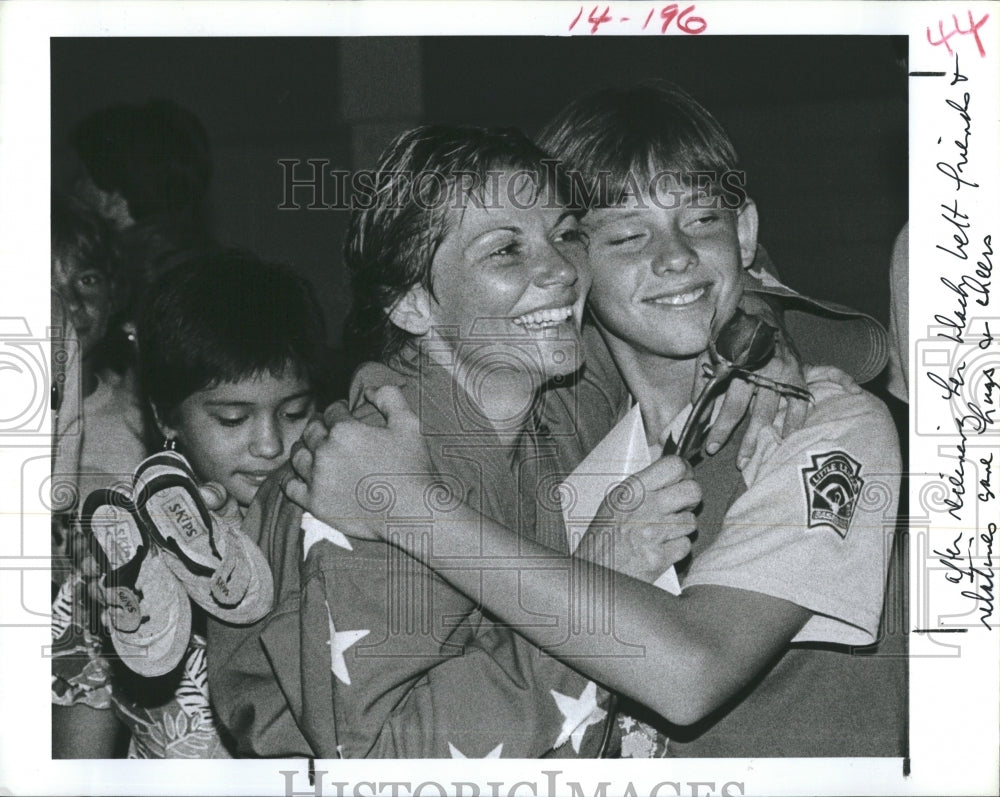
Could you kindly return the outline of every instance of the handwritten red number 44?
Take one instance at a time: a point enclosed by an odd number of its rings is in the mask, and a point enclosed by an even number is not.
[[[938,22],[938,33],[940,37],[936,40],[932,39],[931,27],[927,27],[926,36],[928,43],[935,47],[944,44],[950,56],[953,52],[949,40],[955,35],[973,35],[981,58],[985,56],[985,51],[978,33],[979,29],[989,18],[989,14],[984,15],[978,22],[974,21],[971,9],[968,12],[969,29],[962,29],[956,15],[952,15],[953,28],[949,33],[945,33],[943,20]]]

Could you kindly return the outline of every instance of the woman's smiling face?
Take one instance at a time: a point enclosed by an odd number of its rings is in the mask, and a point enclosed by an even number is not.
[[[549,190],[538,191],[536,183],[522,172],[505,173],[487,190],[483,203],[470,196],[464,197],[464,207],[450,209],[448,231],[433,258],[431,269],[433,296],[429,298],[429,320],[436,333],[457,343],[458,360],[474,356],[478,363],[495,352],[499,363],[533,363],[543,378],[574,372],[580,365],[579,333],[587,283],[580,269],[585,266],[586,248],[575,216],[557,203]]]

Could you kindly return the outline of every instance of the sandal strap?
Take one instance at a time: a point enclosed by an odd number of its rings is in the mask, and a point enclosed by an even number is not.
[[[105,583],[127,588],[135,592],[135,586],[143,561],[149,550],[149,539],[144,525],[136,515],[134,503],[126,494],[116,488],[101,488],[91,492],[85,501],[81,514],[81,522],[90,551],[97,561],[100,572],[105,578]],[[103,545],[98,538],[93,515],[103,506],[110,506],[128,513],[140,535],[140,543],[136,547],[130,560],[114,569]]]
[[[159,491],[170,488],[179,488],[192,498],[200,518],[208,531],[210,550],[217,559],[221,561],[222,557],[216,544],[214,523],[194,481],[186,474],[179,472],[159,474],[143,484],[135,502],[140,520],[145,524],[158,543],[180,557],[185,564],[195,572],[210,576],[215,570],[192,560],[184,551],[173,536],[165,536],[149,514],[148,507],[149,498]]]

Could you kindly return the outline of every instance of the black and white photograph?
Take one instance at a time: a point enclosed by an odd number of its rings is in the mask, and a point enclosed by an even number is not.
[[[22,251],[32,277],[5,264],[3,438],[11,530],[0,578],[0,634],[19,652],[3,680],[4,716],[28,718],[4,729],[0,785],[12,794],[805,794],[992,793],[997,781],[997,625],[993,612],[997,349],[990,332],[991,235],[997,207],[996,5],[817,3],[781,12],[767,4],[382,3],[262,4],[204,4],[216,13],[180,19],[180,4],[89,4],[107,15],[61,24],[14,16],[0,16],[0,36],[29,29],[42,76],[1,103],[4,203],[16,198],[25,232],[3,223],[4,260]],[[39,313],[17,303],[18,280],[29,282]],[[11,192],[13,179],[31,174],[30,190]]]

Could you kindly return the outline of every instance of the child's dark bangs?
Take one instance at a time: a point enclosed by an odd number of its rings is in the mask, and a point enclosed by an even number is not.
[[[292,342],[266,341],[261,337],[228,347],[228,351],[215,351],[215,363],[201,370],[204,375],[212,375],[205,383],[202,389],[215,387],[221,384],[236,384],[241,382],[258,380],[268,376],[278,380],[288,377],[304,379],[311,391],[315,386],[318,370],[322,365],[323,357],[320,351],[311,353],[299,350],[300,346],[316,348],[311,342],[305,341]]]

